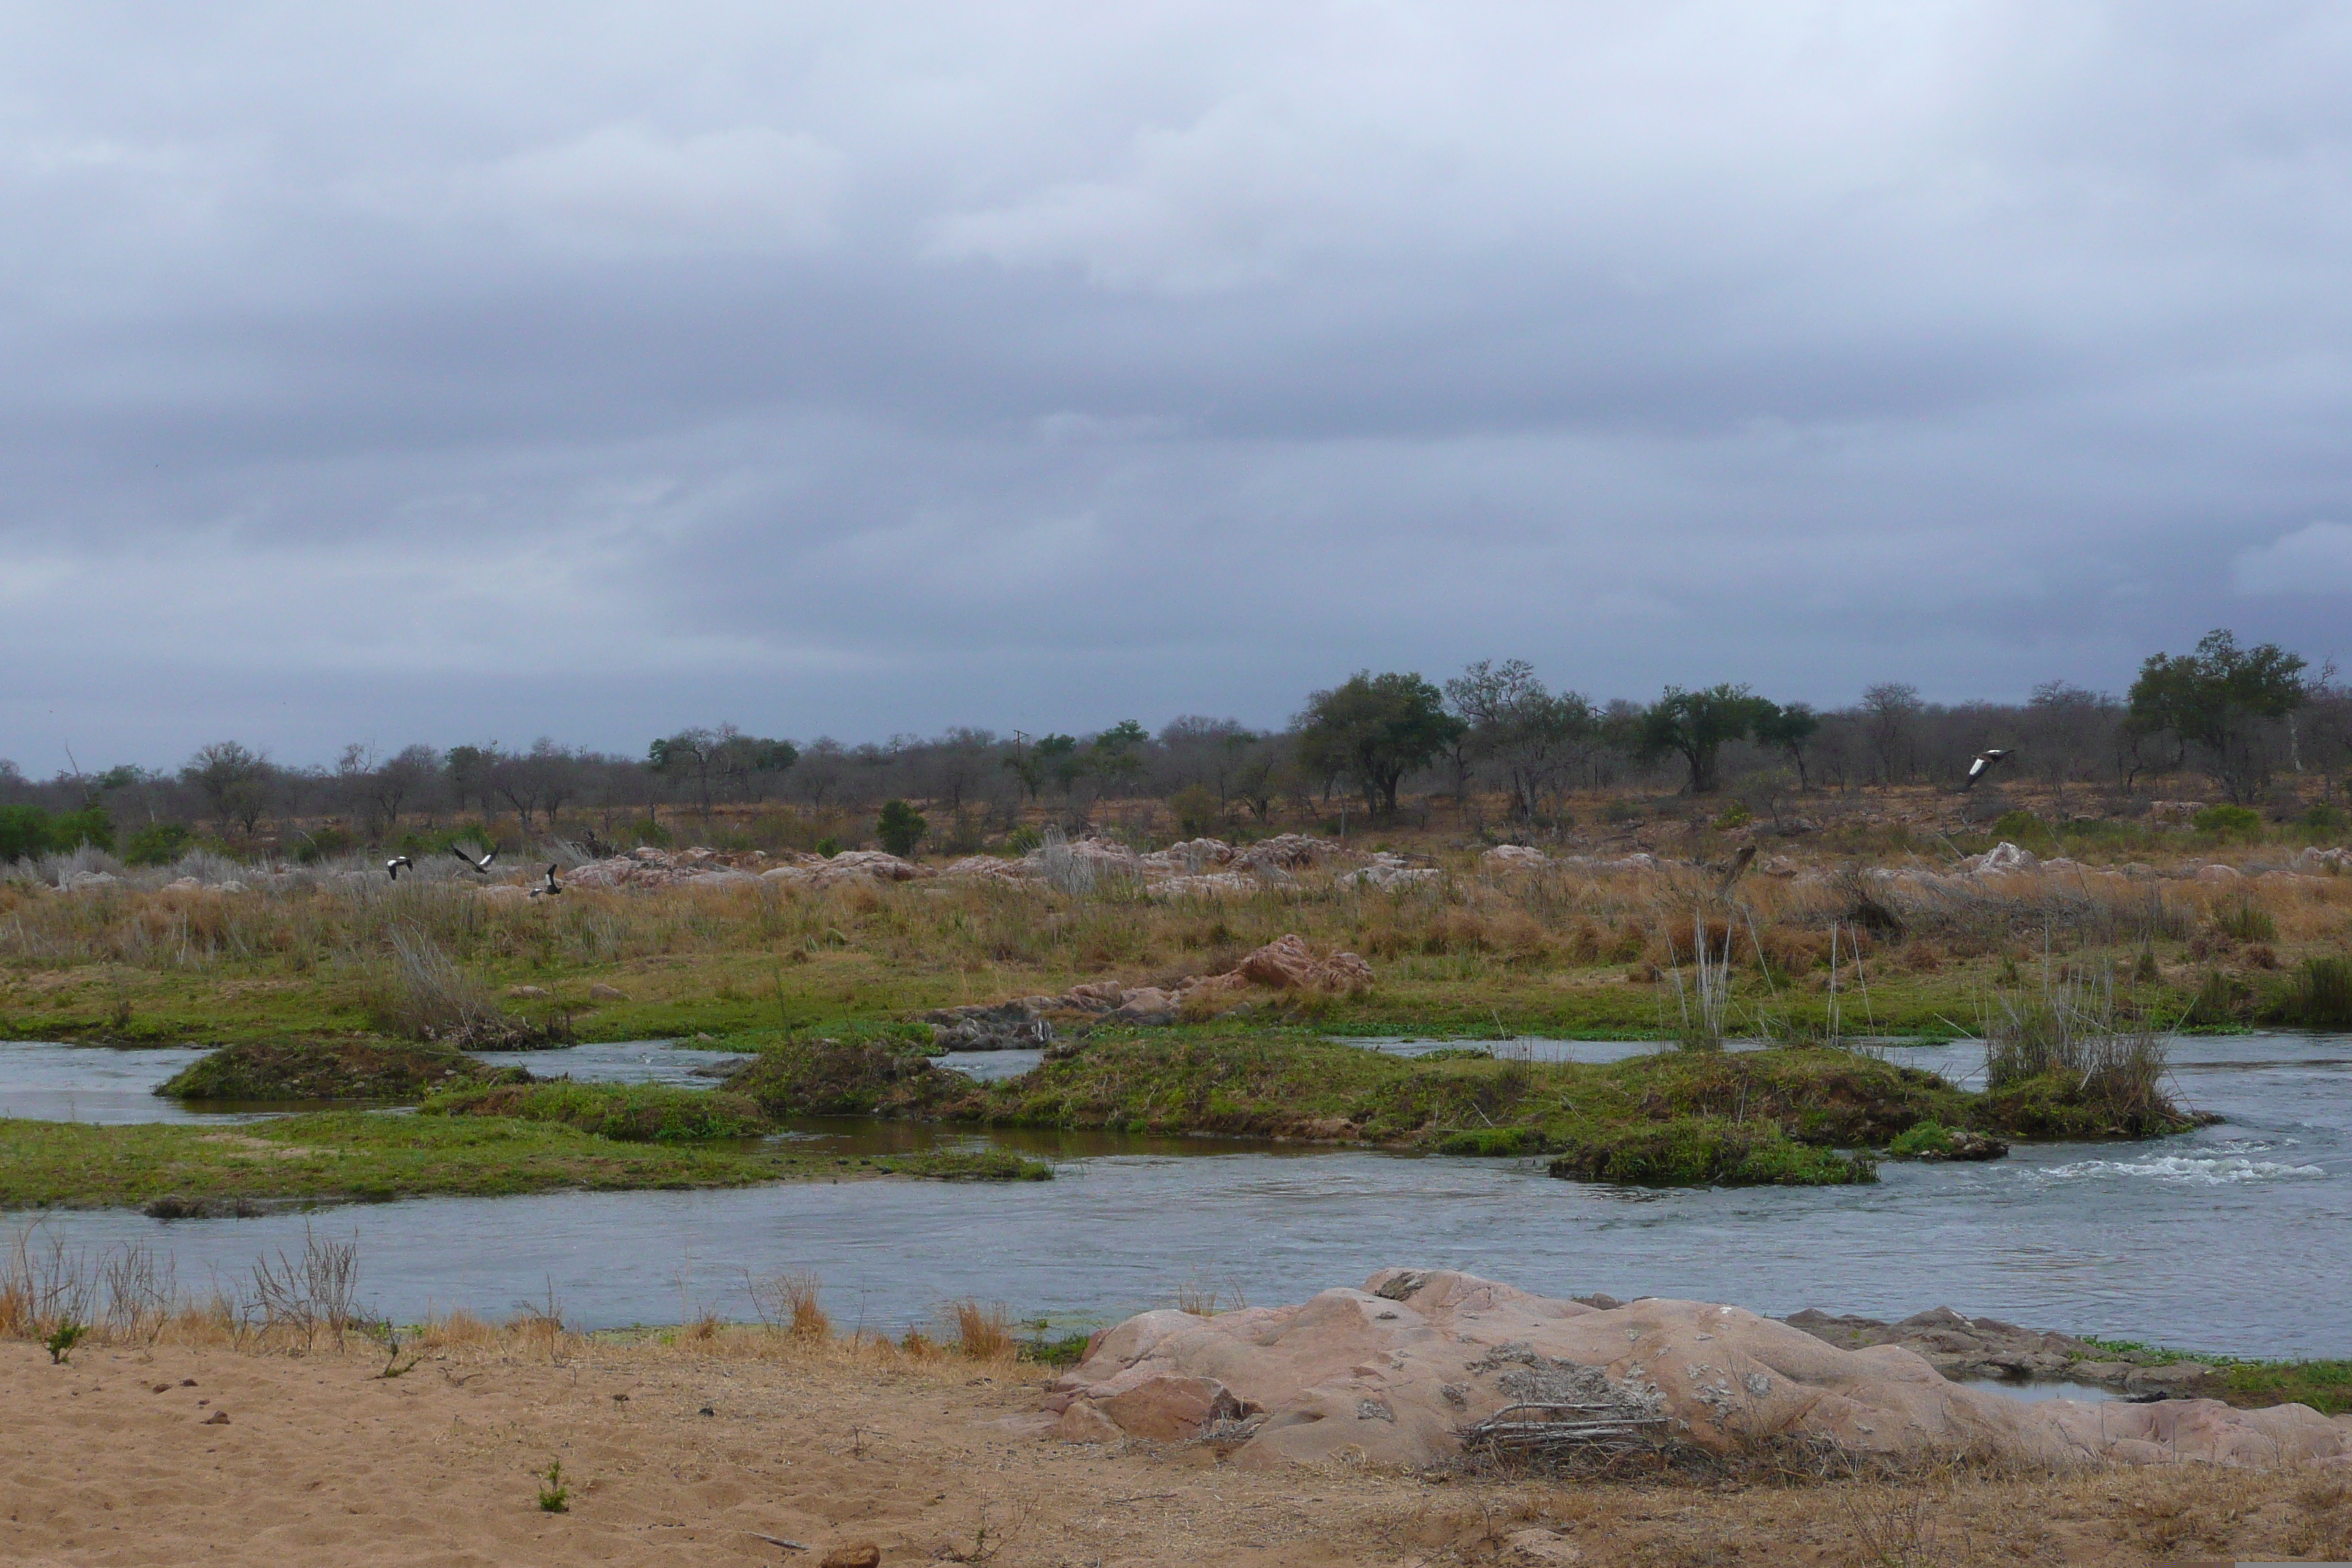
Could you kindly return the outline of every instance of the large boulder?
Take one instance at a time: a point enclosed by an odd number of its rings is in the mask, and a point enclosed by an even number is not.
[[[1103,1335],[1082,1363],[1055,1383],[1028,1431],[1074,1441],[1210,1439],[1232,1447],[1235,1463],[1257,1468],[1346,1462],[1412,1468],[1445,1461],[1470,1447],[1582,1444],[1629,1448],[1667,1447],[1726,1458],[1779,1443],[1905,1461],[1965,1452],[2036,1465],[2196,1460],[2239,1466],[2352,1465],[2352,1418],[2332,1421],[2300,1405],[2242,1412],[2207,1399],[2138,1405],[2017,1400],[1954,1384],[1917,1352],[1891,1343],[1843,1349],[1793,1326],[1732,1307],[1657,1298],[1611,1307],[1542,1296],[1460,1272],[1387,1268],[1356,1289],[1329,1289],[1300,1304],[1202,1317],[1163,1310],[1132,1318]]]
[[[1369,988],[1374,980],[1370,966],[1359,954],[1336,952],[1318,959],[1302,937],[1291,932],[1247,954],[1229,975],[1212,979],[1236,979],[1274,989],[1353,993]]]

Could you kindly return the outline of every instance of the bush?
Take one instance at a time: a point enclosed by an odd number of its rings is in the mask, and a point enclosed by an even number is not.
[[[183,823],[154,820],[136,829],[124,841],[121,853],[126,864],[142,866],[168,865],[178,860],[195,841],[195,834]]]
[[[2334,805],[2326,804],[2314,804],[2301,817],[2302,826],[2315,832],[2331,833],[2343,829],[2347,820],[2345,813]]]
[[[0,806],[0,861],[28,859],[47,851],[50,847],[48,813],[39,807],[31,805]]]
[[[894,799],[884,803],[877,819],[876,837],[886,851],[901,858],[910,855],[928,831],[927,820],[903,800]]]
[[[814,852],[825,859],[830,859],[841,853],[842,847],[837,837],[829,836],[818,838],[814,847]]]
[[[1176,791],[1168,798],[1168,805],[1184,836],[1197,837],[1216,824],[1222,815],[1223,805],[1215,793],[1203,784],[1194,784]]]
[[[342,828],[330,825],[303,835],[303,841],[296,852],[297,862],[305,865],[311,865],[349,853],[355,842],[352,834]]]
[[[2035,815],[2025,810],[2013,808],[2003,813],[1991,825],[1991,832],[1998,838],[2021,843],[2030,838],[2051,839],[2053,836],[2047,825]]]
[[[2258,837],[2262,829],[2262,819],[2256,812],[2245,807],[2229,805],[2214,805],[2199,811],[2191,819],[2193,827],[2200,831],[2223,837]]]

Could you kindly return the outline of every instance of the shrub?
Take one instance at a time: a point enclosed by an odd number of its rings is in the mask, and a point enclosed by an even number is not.
[[[2256,906],[2249,900],[2242,899],[2234,908],[2217,910],[2214,916],[2217,928],[2235,941],[2246,942],[2268,942],[2276,941],[2278,935],[2274,919],[2268,910]]]
[[[814,851],[825,859],[830,859],[841,853],[842,847],[839,838],[830,836],[818,838],[814,847]]]
[[[2191,820],[2196,830],[2224,837],[2257,837],[2262,830],[2262,819],[2255,811],[2242,806],[2223,804],[2208,806],[2195,814]]]
[[[2001,814],[1990,826],[1995,837],[2021,843],[2030,837],[2047,839],[2052,837],[2049,827],[2038,816],[2024,809],[2013,808]]]
[[[0,861],[27,859],[45,852],[50,847],[49,814],[38,806],[29,805],[0,806]]]
[[[2336,832],[2343,828],[2347,820],[2344,812],[2332,805],[2325,804],[2314,804],[2304,815],[2301,820],[2302,826],[2310,830],[2325,833]]]
[[[146,866],[167,865],[176,861],[196,841],[194,832],[183,823],[158,820],[143,825],[131,833],[123,842],[121,855],[127,864]]]
[[[110,852],[115,846],[115,826],[110,814],[102,805],[93,803],[75,812],[63,815],[54,819],[49,827],[49,847],[60,851],[68,851],[85,846]]]
[[[927,820],[904,800],[894,799],[884,803],[877,818],[876,837],[884,848],[893,855],[904,857],[911,854],[929,829]]]
[[[352,834],[341,827],[329,825],[304,834],[302,842],[296,851],[296,859],[299,864],[311,865],[349,853],[353,847],[355,841]]]
[[[1175,791],[1168,799],[1168,805],[1186,837],[1198,837],[1215,825],[1222,815],[1223,805],[1214,792],[1202,784],[1195,784]]]
[[[75,812],[55,816],[36,805],[0,806],[0,861],[27,859],[50,851],[68,851],[86,846],[110,853],[115,846],[115,827],[104,805],[93,804]]]

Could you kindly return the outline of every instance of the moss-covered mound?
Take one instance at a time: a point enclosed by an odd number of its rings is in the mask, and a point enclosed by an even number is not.
[[[1831,1185],[1876,1181],[1874,1163],[1870,1157],[1796,1142],[1768,1120],[1730,1121],[1701,1115],[1595,1131],[1549,1164],[1549,1174],[1580,1180],[1648,1185]]]
[[[157,1088],[156,1094],[182,1100],[230,1101],[352,1100],[409,1102],[437,1090],[457,1086],[508,1081],[521,1078],[519,1068],[496,1069],[463,1053],[425,1045],[360,1041],[248,1042],[224,1047],[190,1065]]]
[[[423,1115],[504,1117],[522,1121],[558,1123],[617,1141],[665,1142],[759,1136],[771,1129],[757,1102],[743,1094],[722,1089],[698,1090],[662,1085],[583,1084],[566,1080],[459,1088],[434,1096],[418,1109]]]
[[[2182,1110],[2163,1095],[2105,1093],[2103,1084],[2064,1072],[2051,1072],[2008,1083],[1975,1098],[1969,1113],[1969,1123],[1980,1129],[2032,1138],[2062,1139],[2143,1138],[2173,1134],[2218,1121],[2218,1117]]]
[[[759,1054],[726,1079],[727,1089],[751,1097],[771,1118],[867,1115],[929,1117],[971,1093],[971,1079],[930,1067],[929,1047],[893,1038],[875,1039],[803,1037],[770,1042],[730,1041],[730,1045],[757,1043]]]

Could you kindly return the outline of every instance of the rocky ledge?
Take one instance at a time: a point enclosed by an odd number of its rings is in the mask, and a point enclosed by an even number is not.
[[[2041,1466],[2200,1462],[2256,1468],[2312,1464],[2352,1470],[2352,1416],[2332,1420],[2300,1404],[2245,1411],[2206,1398],[2141,1404],[2018,1400],[1955,1384],[1924,1356],[1894,1342],[1845,1349],[1811,1331],[1730,1306],[1654,1298],[1614,1306],[1544,1297],[1462,1272],[1391,1268],[1374,1273],[1360,1289],[1328,1289],[1303,1303],[1201,1317],[1169,1310],[1140,1314],[1103,1333],[1075,1369],[1055,1381],[1039,1412],[1009,1424],[1035,1436],[1081,1443],[1132,1439],[1207,1442],[1249,1468],[1348,1464],[1412,1469],[1444,1464],[1486,1449],[1547,1452],[1560,1457],[1667,1452],[1727,1460],[1766,1450],[1906,1463],[1959,1455]]]
[[[2217,1393],[2221,1380],[2208,1364],[2187,1360],[2147,1365],[2118,1358],[2115,1352],[2070,1335],[2028,1329],[1988,1317],[1969,1318],[1946,1306],[1891,1322],[1857,1316],[1834,1316],[1811,1308],[1789,1316],[1784,1321],[1830,1344],[1852,1351],[1889,1344],[1913,1352],[1949,1380],[1989,1379],[2019,1382],[2063,1380],[2112,1388],[2141,1399]]]

